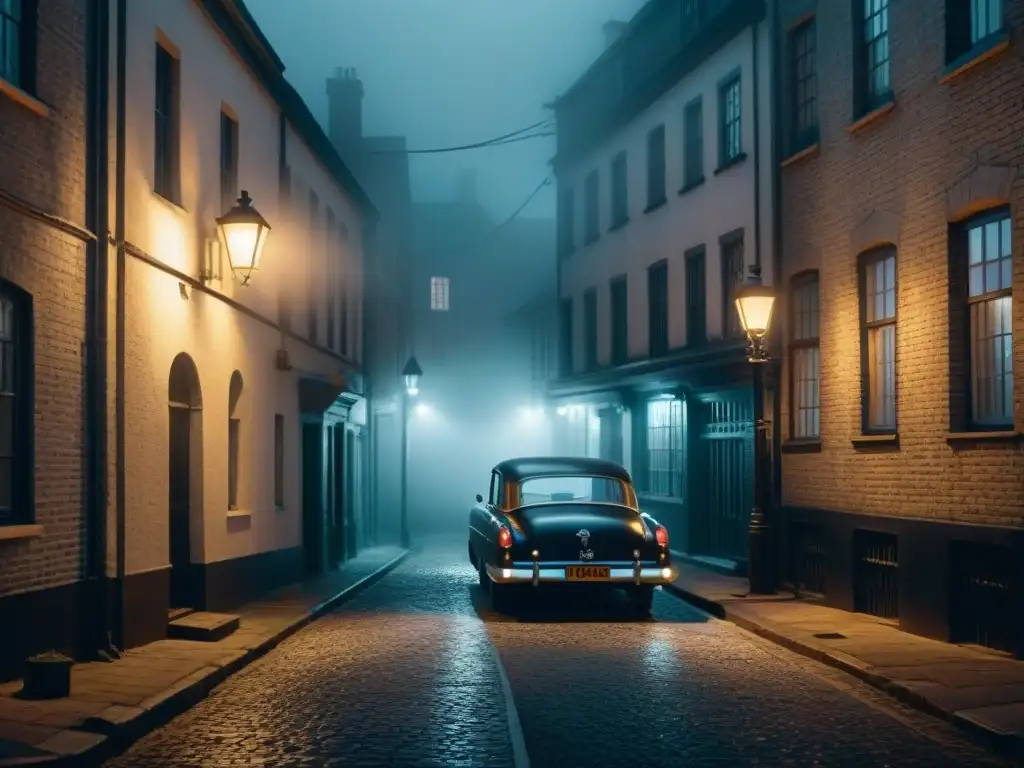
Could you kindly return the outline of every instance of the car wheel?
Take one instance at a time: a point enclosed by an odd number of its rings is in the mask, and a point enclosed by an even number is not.
[[[482,588],[486,589],[490,580],[486,572],[486,566],[483,560],[479,559],[477,568],[479,584]]]
[[[653,607],[654,589],[653,585],[642,585],[631,588],[629,595],[631,606],[637,615],[645,617],[650,615]]]

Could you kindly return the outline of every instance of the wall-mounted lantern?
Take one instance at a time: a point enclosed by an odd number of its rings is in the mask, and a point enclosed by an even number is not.
[[[415,397],[418,393],[418,383],[423,373],[415,357],[410,357],[405,366],[402,372],[404,378],[407,395]]]
[[[224,215],[216,219],[217,227],[221,243],[228,257],[229,264],[235,276],[240,278],[243,286],[248,285],[253,272],[258,270],[262,253],[271,228],[255,208],[246,190],[242,190],[236,205]]]

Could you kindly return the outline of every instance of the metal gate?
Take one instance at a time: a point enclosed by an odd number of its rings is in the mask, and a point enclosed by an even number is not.
[[[748,522],[753,500],[753,451],[752,398],[747,391],[705,399],[698,403],[700,422],[698,444],[688,484],[691,515],[691,554],[737,560],[747,560]]]

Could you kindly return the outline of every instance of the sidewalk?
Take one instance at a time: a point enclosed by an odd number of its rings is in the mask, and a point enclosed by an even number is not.
[[[276,590],[263,599],[234,611],[241,617],[239,630],[217,642],[163,640],[129,651],[112,663],[93,662],[76,665],[72,671],[72,694],[70,698],[47,701],[27,701],[17,697],[21,682],[0,685],[0,766],[80,764],[100,758],[123,747],[203,699],[217,684],[259,657],[316,617],[344,602],[397,566],[407,553],[396,547],[380,547],[368,550],[346,564],[344,570]]]
[[[771,596],[746,597],[747,579],[722,575],[688,563],[680,563],[680,577],[667,589],[706,611],[801,654],[851,673],[910,705],[954,723],[980,737],[994,747],[1020,757],[1024,756],[1024,663],[986,649],[955,645],[904,633],[891,622],[871,616],[843,611],[800,599],[790,592]]]

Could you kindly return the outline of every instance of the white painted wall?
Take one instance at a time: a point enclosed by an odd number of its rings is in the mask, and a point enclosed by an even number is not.
[[[220,299],[195,290],[183,298],[177,278],[129,254],[127,261],[126,320],[126,468],[128,573],[168,568],[168,377],[172,361],[179,352],[189,353],[198,368],[203,398],[203,461],[202,504],[192,508],[192,562],[212,562],[301,544],[298,401],[296,387],[299,373],[334,374],[342,370],[339,361],[238,311]],[[293,200],[300,204],[294,221],[287,221],[279,205],[279,109],[195,2],[188,0],[128,3],[126,239],[130,245],[189,276],[198,277],[208,240],[215,238],[215,217],[220,216],[219,123],[222,104],[228,104],[239,120],[239,182],[272,228],[260,270],[247,288],[234,281],[226,264],[210,287],[276,323],[279,290],[287,290],[312,270],[325,271],[329,259],[324,241],[312,251],[306,206],[309,187],[349,226],[349,248],[334,242],[335,268],[352,276],[354,318],[348,322],[358,358],[361,354],[362,222],[350,201],[293,131],[288,134],[288,156],[293,169]],[[154,156],[155,48],[158,37],[175,47],[180,56],[180,206],[153,194]],[[239,370],[245,383],[240,406],[242,436],[238,513],[229,514],[227,496],[228,386],[232,371]],[[284,414],[286,430],[285,508],[275,509],[273,494],[274,413]],[[275,369],[276,350],[288,349],[295,370],[285,373]],[[305,306],[295,306],[296,330],[305,333]],[[321,344],[324,340],[324,309],[321,305]]]
[[[748,27],[572,168],[559,174],[558,187],[574,189],[574,251],[561,265],[561,297],[573,299],[573,367],[578,372],[584,365],[583,293],[596,286],[598,294],[598,363],[607,364],[611,357],[610,297],[609,280],[626,273],[628,284],[628,347],[630,357],[646,358],[648,347],[647,267],[667,257],[669,266],[669,347],[676,348],[686,345],[684,252],[703,243],[706,249],[707,331],[710,340],[722,335],[722,288],[719,237],[741,227],[745,230],[745,255],[748,266],[755,258],[755,137],[753,69],[754,31]],[[771,126],[770,115],[770,29],[762,22],[757,33],[761,213],[760,228],[762,277],[766,285],[772,282]],[[717,176],[719,122],[718,83],[739,67],[741,71],[742,147],[747,159]],[[699,95],[703,98],[704,184],[680,196],[677,192],[683,186],[684,106]],[[642,213],[647,204],[647,134],[660,123],[666,124],[666,205],[648,214]],[[617,152],[627,150],[628,224],[611,233],[611,163]],[[585,231],[585,177],[596,168],[599,173],[599,240],[584,247]]]

